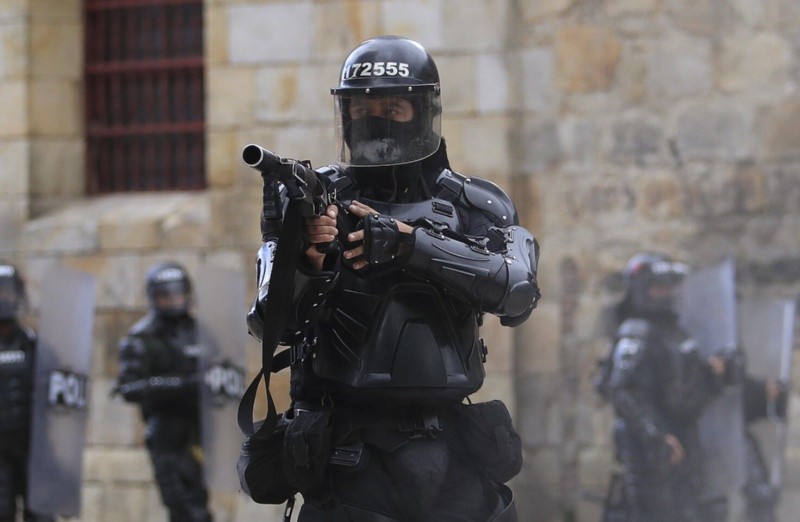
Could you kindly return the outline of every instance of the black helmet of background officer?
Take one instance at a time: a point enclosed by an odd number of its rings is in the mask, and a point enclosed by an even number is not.
[[[16,268],[11,264],[0,261],[0,322],[5,322],[14,320],[23,303],[25,294],[24,283]]]
[[[441,141],[441,109],[439,75],[432,57],[418,42],[397,36],[380,36],[362,42],[346,58],[341,70],[339,85],[331,89],[335,102],[335,109],[338,156],[341,163],[355,167],[373,167],[399,165],[418,161],[433,155],[439,148]]]
[[[187,315],[191,305],[191,283],[187,272],[180,264],[172,262],[167,262],[154,265],[149,269],[146,279],[146,292],[152,312],[157,316],[163,319],[176,319]]]
[[[623,278],[626,290],[628,303],[634,313],[647,316],[677,316],[678,289],[684,278],[689,272],[688,265],[678,262],[663,254],[647,252],[643,252],[635,255],[628,261],[623,272]]]

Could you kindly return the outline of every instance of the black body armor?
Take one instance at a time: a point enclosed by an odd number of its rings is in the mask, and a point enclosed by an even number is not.
[[[120,365],[119,388],[124,399],[141,404],[144,419],[162,415],[198,418],[198,367],[199,348],[196,344],[196,325],[194,319],[187,316],[173,320],[165,320],[149,314],[133,326],[128,335],[120,341]]]
[[[163,502],[170,512],[170,521],[206,522],[212,520],[206,506],[208,498],[203,481],[203,471],[195,453],[199,445],[199,348],[196,344],[196,324],[194,319],[188,316],[166,319],[150,314],[138,322],[120,342],[120,373],[117,388],[126,401],[138,403],[147,425],[146,442]]]
[[[18,496],[25,497],[27,485],[27,471],[32,401],[36,339],[34,332],[14,320],[6,321],[11,327],[9,335],[0,339],[0,522],[13,521],[17,510],[16,501]],[[35,522],[51,522],[53,517],[35,514],[29,511],[26,506],[24,510],[24,520]]]
[[[510,416],[500,401],[463,406],[461,400],[482,387],[487,349],[478,332],[485,312],[497,314],[505,325],[514,326],[528,318],[540,297],[536,280],[538,245],[530,232],[518,225],[516,212],[506,193],[486,180],[468,179],[445,168],[423,169],[413,186],[403,191],[403,172],[396,173],[395,195],[387,197],[381,189],[358,179],[360,173],[333,166],[318,170],[336,185],[339,178],[360,181],[336,193],[341,204],[337,226],[343,249],[353,248],[345,239],[357,226],[372,227],[377,235],[394,219],[415,227],[403,257],[378,258],[363,270],[355,271],[341,255],[328,256],[321,273],[308,270],[303,259],[298,262],[290,311],[282,341],[292,346],[291,395],[296,416],[283,439],[285,472],[305,500],[300,520],[334,520],[341,509],[375,521],[376,512],[394,514],[381,520],[431,520],[447,514],[469,520],[516,520],[512,496],[502,483],[516,475],[522,465],[521,447]],[[247,319],[252,334],[260,339],[267,286],[263,285]],[[355,198],[378,212],[361,220],[343,210]],[[304,441],[329,439],[334,448],[330,468],[326,471],[326,449],[311,449]],[[313,489],[295,478],[311,469],[320,469]],[[261,248],[258,267],[268,266],[269,250]],[[313,463],[295,461],[298,455],[313,455]],[[333,432],[325,436],[310,434],[327,426]],[[331,508],[331,495],[336,496],[339,508]]]
[[[695,495],[699,489],[697,480],[701,470],[697,447],[697,422],[704,409],[722,387],[722,381],[714,375],[709,364],[699,356],[695,341],[687,337],[678,327],[673,318],[667,317],[660,321],[641,319],[627,319],[620,326],[612,358],[612,366],[607,392],[618,418],[615,429],[615,440],[618,458],[623,463],[623,479],[630,521],[657,520],[701,520]],[[676,436],[686,452],[686,460],[676,465],[669,465],[669,450],[664,438],[667,433]]]
[[[345,402],[374,402],[378,397],[396,404],[432,405],[457,401],[476,391],[483,383],[486,348],[477,331],[484,312],[496,313],[504,324],[517,325],[529,316],[539,297],[536,277],[538,245],[530,233],[517,225],[517,214],[508,196],[497,186],[485,180],[465,178],[444,168],[435,179],[436,197],[400,202],[385,202],[364,197],[359,189],[339,194],[339,201],[359,200],[384,215],[416,226],[410,255],[405,259],[374,266],[357,273],[343,262],[327,272],[312,274],[300,268],[296,276],[293,306],[284,340],[300,344],[309,325],[313,325],[313,343],[298,350],[305,362],[297,367],[304,375],[294,378],[293,397],[297,400],[320,400],[325,393]],[[262,329],[258,299],[247,321],[258,338]],[[339,221],[340,237],[353,229],[355,223],[342,211]],[[344,174],[336,166],[320,170],[334,179]]]
[[[519,324],[529,316],[540,296],[536,280],[539,247],[530,232],[519,226],[514,206],[506,193],[489,181],[461,176],[451,171],[442,136],[439,73],[431,57],[420,43],[397,36],[380,36],[361,43],[345,60],[338,85],[333,89],[338,164],[317,170],[317,180],[338,206],[336,251],[323,244],[333,227],[330,218],[307,219],[302,228],[307,244],[286,239],[294,230],[280,229],[286,250],[277,245],[276,266],[292,269],[280,252],[298,253],[295,273],[268,274],[275,246],[265,225],[279,221],[274,199],[266,196],[262,214],[262,245],[257,263],[259,292],[247,321],[252,335],[265,341],[265,364],[276,370],[269,357],[278,339],[291,348],[276,355],[283,367],[291,363],[291,406],[267,438],[254,435],[243,447],[239,468],[244,488],[267,502],[282,502],[299,490],[305,500],[298,519],[304,522],[339,520],[418,522],[433,520],[516,521],[513,497],[503,484],[518,473],[522,464],[521,442],[507,409],[500,400],[466,405],[460,401],[482,387],[487,350],[478,333],[484,312],[495,314],[507,327]],[[292,294],[290,303],[268,302],[282,331],[262,330],[270,277],[292,279],[295,286],[281,285],[274,295]],[[292,206],[284,227],[299,215]]]
[[[0,438],[2,442],[0,449],[6,449],[7,444],[17,445],[14,441],[18,439],[18,446],[26,447],[29,429],[32,400],[34,363],[36,339],[33,331],[15,322],[13,329],[7,339],[0,339]]]

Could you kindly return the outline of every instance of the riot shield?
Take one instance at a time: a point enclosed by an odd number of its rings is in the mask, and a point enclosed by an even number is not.
[[[91,370],[92,334],[94,315],[94,278],[89,274],[59,267],[49,272],[43,281],[34,385],[28,484],[28,499],[30,507],[34,512],[67,516],[80,516],[82,465],[88,414],[88,383]]]
[[[698,343],[698,348],[704,359],[714,355],[728,356],[734,361],[737,348],[736,305],[734,286],[734,265],[732,259],[727,259],[720,263],[691,273],[684,279],[680,309],[680,321],[682,326]],[[744,432],[742,384],[738,378],[725,385],[721,394],[708,405],[698,422],[704,489],[700,496],[701,500],[721,499],[739,491],[745,480]]]
[[[210,489],[220,491],[238,491],[240,487],[236,466],[243,437],[237,423],[237,408],[245,387],[246,346],[247,338],[245,288],[243,276],[233,271],[206,265],[199,270],[195,279],[196,316],[198,320],[199,341],[203,348],[202,369],[204,377],[201,389],[201,437],[204,454],[204,469],[206,481]]]
[[[779,300],[744,300],[740,306],[741,344],[746,354],[747,374],[756,380],[772,380],[781,382],[788,386],[790,382],[795,310],[795,302]],[[774,408],[767,412],[767,418],[748,426],[748,431],[755,437],[764,463],[768,468],[770,484],[779,489],[782,481],[782,466],[785,447],[787,426],[786,418],[779,418]]]

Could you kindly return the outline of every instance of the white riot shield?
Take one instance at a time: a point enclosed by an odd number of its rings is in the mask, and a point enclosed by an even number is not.
[[[83,453],[88,416],[88,387],[91,368],[92,338],[95,293],[93,275],[64,268],[58,268],[51,271],[43,280],[34,386],[28,485],[29,505],[34,512],[67,516],[80,516]]]
[[[245,285],[243,276],[233,271],[206,265],[199,270],[195,279],[196,316],[198,320],[199,341],[203,348],[204,356],[203,360],[204,384],[201,389],[201,437],[204,454],[204,467],[206,483],[210,489],[218,491],[238,491],[240,487],[236,466],[244,437],[237,423],[238,405],[245,388],[246,345],[247,339]]]
[[[737,349],[736,302],[734,287],[734,264],[732,259],[727,259],[719,264],[690,273],[683,282],[680,316],[681,325],[698,343],[698,349],[704,358],[714,355],[733,355]],[[738,492],[745,481],[745,458],[742,384],[738,382],[725,386],[723,392],[709,404],[699,420],[700,443],[704,474],[704,491],[700,494],[703,500],[719,499]]]
[[[770,380],[779,381],[788,386],[790,382],[795,310],[795,301],[773,300],[745,300],[740,306],[741,343],[746,355],[748,375],[760,380]],[[782,482],[782,467],[785,448],[787,425],[786,419],[779,418],[773,410],[767,419],[747,428],[755,436],[766,465],[769,467],[770,483],[779,489]]]

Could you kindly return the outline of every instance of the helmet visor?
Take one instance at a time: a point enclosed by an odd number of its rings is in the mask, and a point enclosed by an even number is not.
[[[343,92],[334,94],[335,104],[335,120],[337,155],[340,163],[353,166],[384,166],[408,163],[421,160],[433,154],[439,147],[441,139],[441,106],[438,92],[431,90],[415,93],[390,93],[371,95],[362,92],[355,94]]]
[[[152,297],[152,304],[158,314],[165,316],[179,316],[187,313],[190,305],[190,298],[186,284],[182,281],[172,281],[159,284],[153,288]]]

